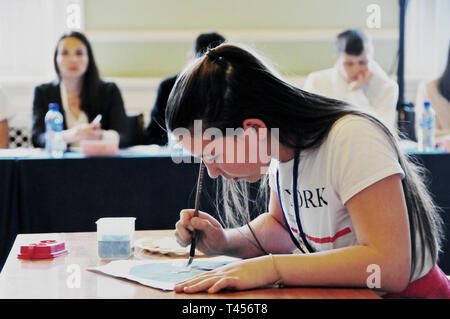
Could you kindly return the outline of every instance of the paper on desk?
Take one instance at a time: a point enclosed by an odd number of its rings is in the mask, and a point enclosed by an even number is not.
[[[126,279],[137,282],[143,285],[164,290],[173,290],[176,283],[185,280],[202,273],[241,259],[231,257],[219,256],[220,257],[202,258],[195,259],[189,270],[185,269],[186,260],[182,259],[170,260],[124,260],[112,261],[105,265],[88,268],[87,270],[98,272],[115,277]]]

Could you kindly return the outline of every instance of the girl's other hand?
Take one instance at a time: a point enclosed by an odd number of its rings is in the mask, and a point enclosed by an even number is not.
[[[369,82],[373,75],[373,73],[369,71],[367,71],[359,73],[356,80],[350,83],[350,86],[349,86],[351,90],[358,90],[364,88]]]
[[[216,293],[224,289],[243,290],[252,289],[265,286],[273,283],[279,279],[269,256],[264,256],[256,258],[238,261],[204,273],[176,284],[174,287],[174,292],[194,293],[204,291],[211,293]]]

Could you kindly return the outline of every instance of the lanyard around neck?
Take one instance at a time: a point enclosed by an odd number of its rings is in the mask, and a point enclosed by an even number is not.
[[[299,151],[296,150],[294,159],[293,176],[293,192],[292,192],[295,216],[298,228],[304,245],[309,252],[314,252],[314,250],[309,244],[303,231],[300,215],[298,203],[297,189],[298,177],[298,169],[300,157]],[[280,206],[282,211],[284,220],[286,225],[289,229],[288,230],[291,238],[299,249],[304,253],[305,253],[304,249],[299,244],[297,240],[293,234],[288,222],[283,208],[279,184],[279,172],[277,169],[277,177],[276,175],[277,183],[277,188]]]
[[[292,193],[293,198],[295,215],[300,234],[303,242],[309,252],[314,252],[314,250],[309,244],[303,231],[300,215],[298,203],[297,187],[298,179],[298,172],[299,162],[300,158],[298,149],[295,153],[293,172],[293,195]]]

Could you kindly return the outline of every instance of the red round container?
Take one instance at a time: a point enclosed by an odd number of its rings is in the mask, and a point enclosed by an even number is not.
[[[20,252],[17,257],[20,259],[47,259],[56,257],[67,254],[68,252],[66,249],[64,242],[58,242],[55,240],[44,240],[37,243],[32,243],[28,245],[22,246],[20,248]]]

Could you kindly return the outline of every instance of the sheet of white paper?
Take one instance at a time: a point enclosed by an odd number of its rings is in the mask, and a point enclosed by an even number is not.
[[[173,290],[175,283],[185,280],[209,270],[211,270],[240,259],[237,258],[221,256],[219,257],[203,258],[195,259],[189,269],[185,268],[187,260],[183,259],[167,260],[124,260],[112,261],[108,264],[96,267],[87,268],[87,270],[98,272],[112,276],[126,279],[137,282],[143,285],[164,290]]]

